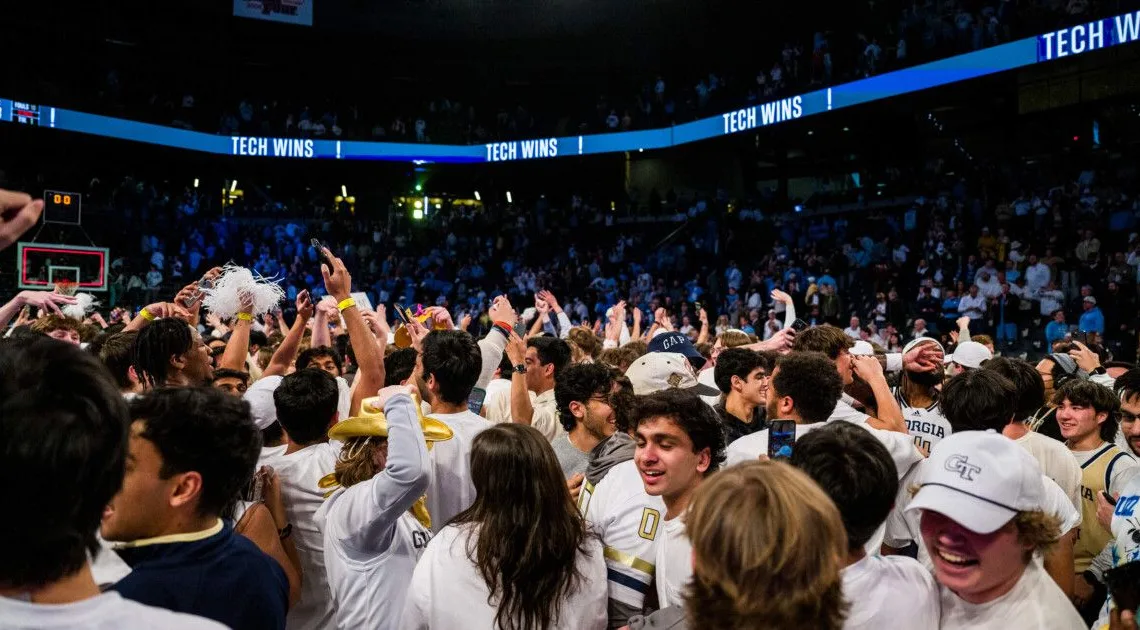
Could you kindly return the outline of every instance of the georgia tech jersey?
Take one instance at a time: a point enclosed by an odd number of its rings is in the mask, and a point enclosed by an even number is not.
[[[655,544],[665,511],[665,506],[661,498],[647,495],[634,461],[630,460],[614,466],[596,487],[583,487],[579,500],[579,506],[590,526],[601,537],[609,578],[609,605],[611,628],[626,625],[630,616],[641,613],[654,574]]]
[[[903,396],[900,388],[896,387],[893,392],[901,409],[908,428],[908,432],[914,440],[915,445],[925,453],[929,454],[932,447],[944,438],[952,433],[951,425],[942,413],[938,401],[927,407],[913,407],[908,405]]]

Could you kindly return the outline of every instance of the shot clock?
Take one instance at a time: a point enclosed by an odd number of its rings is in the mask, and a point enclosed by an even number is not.
[[[45,190],[43,195],[44,205],[44,223],[68,224],[77,225],[81,223],[81,213],[82,195],[78,193],[52,190]]]

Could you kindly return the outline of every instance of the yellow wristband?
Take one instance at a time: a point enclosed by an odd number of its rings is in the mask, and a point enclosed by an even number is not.
[[[253,318],[252,314],[243,312],[237,314],[237,319],[241,321],[245,321],[252,322]]]
[[[144,319],[148,321],[153,321],[157,318],[152,314],[145,308],[140,310],[139,315]]]
[[[340,312],[357,305],[356,304],[355,298],[349,297],[338,303],[337,307]]]

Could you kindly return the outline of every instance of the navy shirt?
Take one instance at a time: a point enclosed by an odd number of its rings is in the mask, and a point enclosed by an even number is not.
[[[213,619],[237,630],[279,630],[285,627],[289,587],[286,575],[280,565],[245,537],[235,533],[231,525],[226,523],[219,532],[203,539],[189,542],[168,542],[116,549],[118,553],[133,571],[112,587],[124,597],[140,603]]]

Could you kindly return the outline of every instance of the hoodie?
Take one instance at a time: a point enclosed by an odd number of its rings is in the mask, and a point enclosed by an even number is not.
[[[592,449],[589,455],[589,463],[585,475],[585,482],[595,487],[606,475],[613,466],[633,458],[636,446],[634,440],[629,435],[619,431],[601,442]]]

